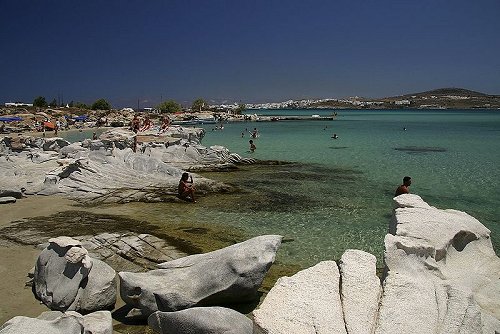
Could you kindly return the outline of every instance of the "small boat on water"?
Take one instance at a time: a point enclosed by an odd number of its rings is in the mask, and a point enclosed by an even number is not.
[[[217,123],[216,120],[212,119],[204,119],[194,118],[196,119],[184,120],[177,120],[172,122],[172,124],[177,125],[194,125],[211,124],[215,124]]]

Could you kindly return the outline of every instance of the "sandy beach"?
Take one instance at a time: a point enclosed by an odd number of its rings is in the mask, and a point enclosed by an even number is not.
[[[0,323],[2,324],[14,316],[21,315],[32,317],[36,317],[41,313],[48,310],[44,305],[39,304],[34,297],[30,287],[25,287],[25,283],[28,279],[27,274],[35,264],[40,251],[32,246],[26,246],[13,243],[0,241],[0,251],[2,255],[2,259],[0,263],[0,277],[2,277],[2,282],[0,285],[0,294],[2,298],[0,305]],[[58,197],[36,196],[31,196],[8,205],[0,206],[0,228],[7,226],[10,222],[25,218],[40,216],[46,216],[71,209],[75,202],[70,200]]]

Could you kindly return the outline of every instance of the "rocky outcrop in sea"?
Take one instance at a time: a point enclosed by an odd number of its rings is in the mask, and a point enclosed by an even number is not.
[[[200,142],[204,134],[204,129],[173,127],[163,134],[145,132],[138,135],[124,128],[117,128],[106,131],[96,140],[86,140],[82,142],[70,143],[60,138],[6,137],[0,140],[0,178],[3,193],[11,194],[22,190],[24,194],[51,195],[58,194],[84,202],[100,203],[140,201],[155,202],[170,200],[175,200],[179,179],[184,171],[221,170],[235,168],[236,163],[251,163],[255,160],[240,157],[221,146],[203,147]],[[229,191],[230,186],[195,175],[196,188],[198,193]],[[15,201],[9,197],[6,202]],[[138,144],[133,144],[137,138]]]
[[[280,334],[309,333],[376,333],[380,334],[405,333],[500,333],[500,261],[492,247],[489,230],[473,217],[461,211],[438,209],[429,205],[416,195],[405,194],[395,198],[396,208],[390,226],[391,233],[385,236],[385,274],[380,282],[375,274],[375,258],[370,254],[355,250],[346,251],[338,264],[333,261],[325,261],[292,276],[279,279],[257,310],[253,312],[255,324],[266,333]]]

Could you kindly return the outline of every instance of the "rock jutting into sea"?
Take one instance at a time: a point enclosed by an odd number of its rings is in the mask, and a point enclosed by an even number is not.
[[[123,300],[128,304],[137,309],[142,316],[148,316],[157,311],[176,311],[198,306],[224,305],[251,301],[257,299],[257,291],[270,267],[274,262],[277,250],[281,243],[282,236],[274,235],[266,235],[257,237],[219,250],[203,254],[197,254],[159,264],[159,269],[143,273],[120,272],[120,293]]]
[[[338,266],[334,261],[325,261],[292,276],[279,279],[258,308],[253,312],[255,324],[266,333],[280,334],[319,333],[372,333],[381,334],[404,333],[500,333],[500,261],[492,247],[489,230],[473,217],[463,212],[449,209],[441,210],[429,205],[416,195],[406,194],[394,198],[396,206],[390,226],[392,233],[385,236],[385,273],[381,284],[376,277],[374,256],[360,251],[346,250]]]
[[[138,134],[124,128],[114,128],[106,131],[96,140],[87,139],[82,142],[70,143],[60,138],[39,138],[19,136],[0,138],[0,178],[3,196],[10,197],[2,200],[7,203],[15,200],[12,195],[22,190],[24,194],[52,195],[59,194],[84,202],[99,203],[141,201],[155,202],[175,199],[177,183],[184,171],[233,169],[236,163],[253,163],[253,159],[243,158],[221,146],[203,147],[200,142],[204,134],[204,129],[173,127],[161,134],[151,131]],[[196,185],[198,193],[229,191],[230,186],[201,177],[196,175]],[[135,148],[134,140],[138,141]]]

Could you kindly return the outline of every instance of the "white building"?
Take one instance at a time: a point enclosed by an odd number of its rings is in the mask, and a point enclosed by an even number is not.
[[[6,104],[5,102],[5,107],[33,107],[33,104],[31,103],[26,103],[14,102],[16,103],[11,102],[7,102]]]

